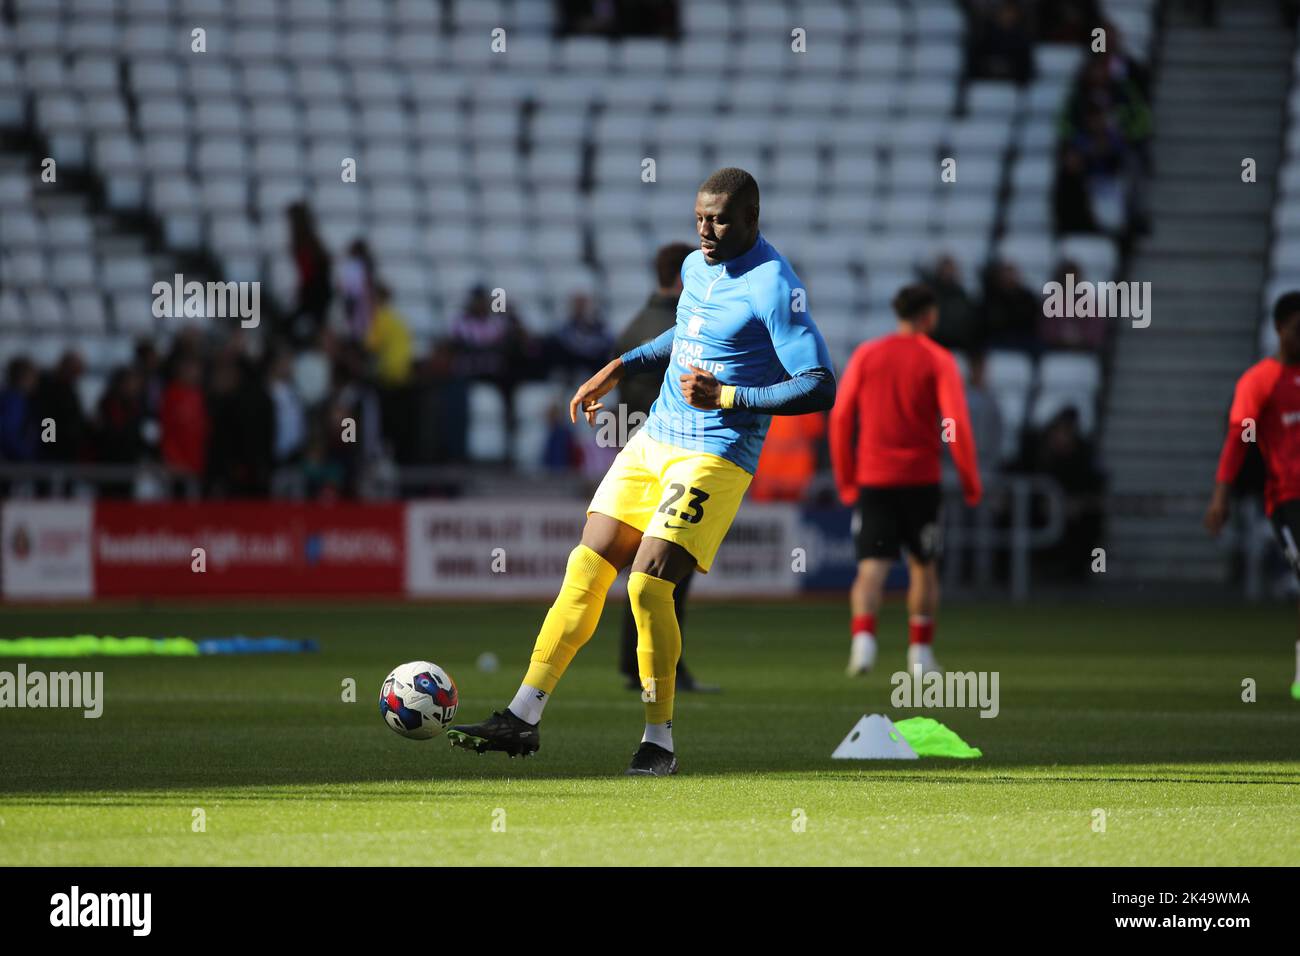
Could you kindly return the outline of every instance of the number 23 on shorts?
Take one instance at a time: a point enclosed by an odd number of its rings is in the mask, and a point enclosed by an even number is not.
[[[703,505],[710,495],[699,488],[693,487],[688,488],[680,483],[674,482],[668,486],[667,494],[657,511],[670,517],[680,517],[683,521],[693,524],[699,523],[702,519],[704,514]],[[688,491],[692,494],[685,509],[680,510],[674,506]]]

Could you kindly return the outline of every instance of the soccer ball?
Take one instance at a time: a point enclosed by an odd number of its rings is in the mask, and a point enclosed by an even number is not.
[[[379,703],[380,714],[391,729],[403,736],[413,739],[430,739],[440,734],[453,719],[458,707],[457,687],[451,677],[437,665],[427,661],[416,661],[400,665],[389,674],[382,685]]]

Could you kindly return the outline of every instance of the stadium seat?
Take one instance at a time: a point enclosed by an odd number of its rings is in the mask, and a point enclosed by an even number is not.
[[[990,383],[999,388],[1016,389],[1024,391],[1030,390],[1035,385],[1033,364],[1029,357],[1020,352],[994,350],[988,354],[986,370]]]
[[[25,296],[11,288],[0,290],[0,334],[0,341],[9,341],[13,339],[15,333],[25,330],[28,326],[30,317]]]
[[[1119,257],[1115,242],[1107,237],[1091,235],[1069,235],[1062,237],[1059,246],[1060,256],[1064,259],[1073,260],[1081,266],[1087,279],[1094,281],[1112,281],[1118,278]]]
[[[543,453],[549,434],[549,419],[553,411],[567,417],[567,388],[548,382],[528,382],[519,386],[515,396],[515,443],[511,454],[517,467],[526,474],[535,474],[541,470]]]
[[[967,110],[974,115],[1009,117],[1016,112],[1020,102],[1020,92],[1017,87],[997,81],[978,80],[970,83],[967,89],[966,100]]]
[[[1040,388],[1076,388],[1094,392],[1101,387],[1101,371],[1099,359],[1096,355],[1067,352],[1053,352],[1043,355],[1039,361],[1038,376]]]
[[[1091,432],[1095,417],[1096,399],[1101,386],[1101,370],[1099,358],[1095,355],[1076,353],[1048,353],[1040,359],[1038,368],[1039,392],[1035,401],[1032,421],[1035,426],[1040,426],[1061,409],[1073,404],[1079,411],[1084,431]]]
[[[1041,289],[1042,285],[1047,282],[1056,263],[1050,235],[1036,235],[1029,232],[1006,236],[997,243],[995,254],[997,258],[1014,264],[1020,272],[1023,282],[1031,289]]]
[[[68,296],[67,322],[70,329],[79,333],[102,334],[108,331],[108,320],[103,297],[98,292],[98,291],[73,292]]]
[[[470,459],[480,461],[492,461],[505,459],[508,454],[504,401],[498,388],[490,384],[474,383],[470,385],[468,401],[470,425],[468,430],[467,449]]]
[[[712,34],[727,35],[732,31],[731,9],[728,5],[698,0],[682,3],[682,20],[684,33],[689,36],[699,36]]]
[[[67,290],[75,289],[86,290],[93,288],[99,278],[94,258],[88,251],[64,253],[54,258],[51,264],[49,279],[56,287]],[[106,285],[111,280],[105,275],[104,280]],[[140,277],[137,271],[135,277]]]
[[[83,212],[51,212],[44,219],[45,243],[54,252],[76,249],[87,249],[93,244],[94,238],[93,225],[88,215]]]

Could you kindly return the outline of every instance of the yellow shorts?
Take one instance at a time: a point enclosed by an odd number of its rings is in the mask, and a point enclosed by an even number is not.
[[[640,530],[645,535],[677,543],[695,558],[699,570],[707,573],[745,495],[753,476],[737,465],[716,455],[684,449],[652,439],[643,428],[636,433],[618,454],[594,494],[587,511],[604,514]]]

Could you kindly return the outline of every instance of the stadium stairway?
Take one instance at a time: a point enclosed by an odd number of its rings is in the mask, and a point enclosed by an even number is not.
[[[1137,244],[1126,278],[1151,282],[1152,322],[1146,329],[1119,320],[1102,448],[1115,501],[1109,518],[1106,581],[1113,585],[1179,582],[1209,585],[1228,581],[1229,550],[1208,536],[1199,522],[1210,492],[1235,378],[1257,358],[1257,328],[1270,239],[1270,217],[1281,150],[1294,40],[1271,0],[1237,0],[1220,6],[1220,22],[1209,29],[1175,6],[1170,8],[1159,43],[1154,98],[1153,176],[1146,191],[1152,231]],[[1256,159],[1258,182],[1242,183],[1242,159]]]

